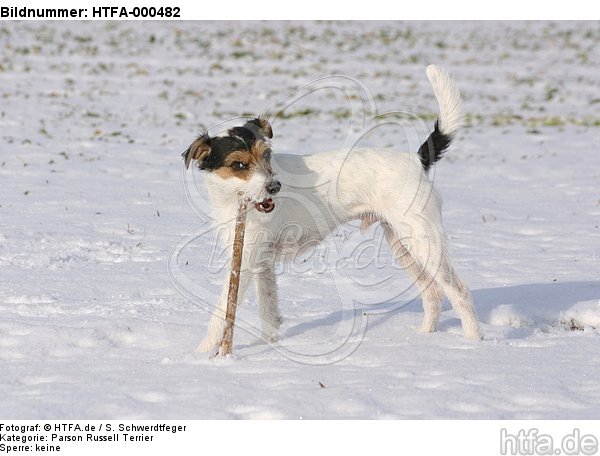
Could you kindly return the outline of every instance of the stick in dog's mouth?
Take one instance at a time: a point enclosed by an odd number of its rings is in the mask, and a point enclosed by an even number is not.
[[[260,201],[255,203],[255,206],[258,211],[265,213],[269,213],[273,211],[275,207],[275,204],[271,197],[267,197]]]

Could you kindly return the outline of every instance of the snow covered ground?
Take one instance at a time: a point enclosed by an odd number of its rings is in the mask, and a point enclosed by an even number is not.
[[[12,418],[600,418],[600,73],[600,29],[597,23],[400,23],[2,22],[0,32],[0,417]],[[188,174],[194,206],[187,200],[180,155],[199,131],[238,115],[265,113],[299,87],[332,73],[351,76],[367,87],[378,112],[407,111],[432,124],[437,107],[424,73],[429,62],[450,70],[464,94],[468,124],[434,174],[445,201],[444,218],[456,267],[472,289],[485,337],[479,344],[462,338],[459,321],[446,302],[438,333],[420,334],[421,305],[404,274],[393,267],[385,249],[377,262],[373,256],[380,233],[372,227],[362,239],[353,225],[341,228],[306,268],[281,269],[279,281],[285,320],[279,345],[269,346],[257,340],[254,296],[241,308],[233,359],[214,360],[192,353],[208,325],[207,304],[214,302],[220,279],[213,262],[200,174]],[[356,125],[345,94],[334,88],[314,92],[288,107],[273,121],[275,152],[308,153],[339,147]],[[411,130],[398,123],[377,129],[363,141],[373,145],[415,149]],[[199,296],[191,301],[173,278],[179,274],[191,279]],[[192,240],[175,259],[171,252],[184,239]],[[360,264],[351,262],[357,246],[362,246]]]

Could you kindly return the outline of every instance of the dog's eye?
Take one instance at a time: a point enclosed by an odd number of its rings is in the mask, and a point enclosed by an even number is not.
[[[232,168],[235,170],[239,170],[239,171],[248,169],[248,165],[245,163],[236,161],[231,164],[231,168]]]

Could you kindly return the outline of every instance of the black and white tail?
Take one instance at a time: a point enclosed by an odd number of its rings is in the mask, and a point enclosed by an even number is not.
[[[462,105],[462,101],[460,93],[447,73],[434,65],[429,65],[425,71],[430,82],[439,105],[439,116],[435,123],[433,132],[429,136],[425,142],[421,145],[418,151],[423,168],[426,173],[433,164],[442,158],[454,137],[455,132],[459,129],[463,122],[463,117],[461,109]]]

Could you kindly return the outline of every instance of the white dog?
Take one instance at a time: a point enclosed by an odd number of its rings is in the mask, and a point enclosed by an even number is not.
[[[247,217],[243,262],[238,295],[240,303],[251,280],[255,281],[263,335],[268,340],[275,340],[281,322],[274,265],[276,261],[284,261],[305,250],[312,248],[342,223],[362,219],[363,228],[377,222],[382,224],[386,239],[396,259],[416,283],[422,295],[424,314],[421,331],[435,332],[445,294],[461,320],[466,338],[481,339],[470,292],[454,270],[448,252],[441,222],[441,199],[427,178],[428,169],[441,158],[462,122],[460,94],[446,72],[430,64],[426,71],[439,105],[439,117],[432,132],[416,154],[388,150],[359,149],[321,153],[314,155],[278,155],[274,164],[288,172],[290,182],[279,183],[272,168],[270,140],[273,136],[271,127],[267,120],[258,118],[229,130],[226,135],[212,138],[205,133],[197,138],[183,154],[186,168],[193,159],[204,173],[216,221],[228,228],[224,241],[229,247],[232,243],[238,202],[238,192],[243,192],[254,204]],[[196,351],[216,351],[223,332],[226,304],[229,285],[226,281],[205,337]]]

